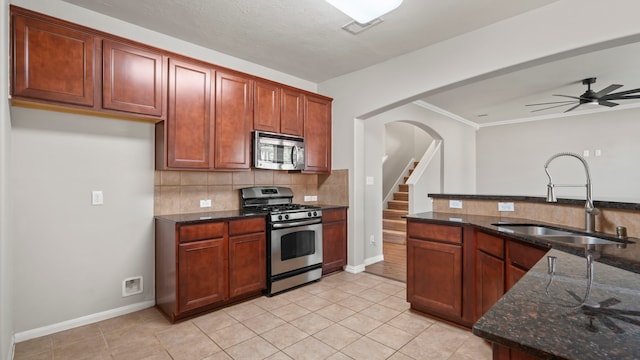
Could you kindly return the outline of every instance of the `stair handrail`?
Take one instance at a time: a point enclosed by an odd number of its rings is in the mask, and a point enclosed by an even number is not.
[[[417,166],[414,169],[412,173],[407,180],[406,183],[409,187],[409,193],[410,195],[408,199],[409,212],[410,214],[415,213],[415,203],[412,198],[411,194],[414,193],[413,188],[416,183],[421,179],[434,158],[438,153],[442,144],[442,140],[434,140],[430,145],[423,155]],[[431,209],[420,209],[426,211]],[[422,195],[426,196],[426,194],[422,194]]]
[[[396,180],[394,184],[386,195],[383,200],[384,208],[387,209],[388,207],[388,201],[392,200],[393,195],[399,185],[404,183],[404,178],[409,172],[415,162],[415,158],[411,158],[410,160],[405,167]]]

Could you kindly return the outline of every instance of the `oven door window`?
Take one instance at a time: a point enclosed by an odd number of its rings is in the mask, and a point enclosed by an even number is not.
[[[315,247],[316,243],[316,236],[315,231],[307,230],[299,231],[284,235],[281,238],[281,261],[302,257],[314,254],[316,251]]]

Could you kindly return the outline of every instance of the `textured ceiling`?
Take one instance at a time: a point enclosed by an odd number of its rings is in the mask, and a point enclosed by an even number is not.
[[[550,3],[556,0],[529,0],[525,1],[503,0],[405,0],[399,8],[383,16],[384,22],[354,36],[340,28],[352,20],[323,0],[63,0],[70,3],[162,33],[314,82],[321,82],[433,44]]]

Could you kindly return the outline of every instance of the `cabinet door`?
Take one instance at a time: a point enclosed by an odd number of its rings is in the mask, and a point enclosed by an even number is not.
[[[347,264],[347,233],[346,210],[340,209],[338,210],[323,210],[323,270],[323,274],[341,270],[343,266]]]
[[[280,87],[272,83],[264,81],[255,81],[254,102],[254,111],[253,126],[255,130],[267,131],[276,133],[280,133],[280,114],[281,110],[280,103]]]
[[[335,271],[342,270],[342,267],[347,264],[347,209],[337,209],[335,210],[322,210],[322,274],[327,274]]]
[[[305,96],[306,101],[305,108],[304,130],[305,144],[306,162],[305,171],[317,173],[330,173],[331,169],[331,102],[323,98],[309,96]]]
[[[218,71],[216,75],[216,105],[215,128],[215,169],[249,169],[251,165],[250,153],[251,147],[251,136],[253,117],[252,80],[238,75]]]
[[[460,319],[462,315],[462,245],[441,243],[409,238],[407,242],[407,301],[419,310],[433,312],[452,319]]]
[[[159,54],[139,48],[109,40],[103,40],[103,108],[108,109],[155,116],[161,116],[163,111],[163,90],[166,84],[163,80],[165,67],[163,56]]]
[[[209,168],[211,164],[212,121],[214,110],[211,93],[212,77],[212,70],[207,67],[171,59],[169,65],[169,112],[166,127],[166,138],[167,164],[168,168],[203,169]]]
[[[506,271],[506,289],[507,291],[525,275],[527,271],[545,255],[548,249],[542,248],[517,241],[507,241],[507,257],[508,261]]]
[[[233,236],[229,238],[230,298],[248,294],[258,292],[266,288],[266,234],[263,232],[240,236]]]
[[[476,285],[476,319],[479,318],[501,298],[504,293],[505,275],[504,260],[492,256],[481,251],[476,251],[476,267],[475,271]]]
[[[179,249],[179,270],[178,277],[179,287],[178,306],[179,312],[183,312],[219,302],[225,301],[228,297],[228,253],[226,239],[220,238],[182,244],[178,245]]]
[[[21,97],[86,106],[94,106],[94,35],[73,29],[66,26],[47,22],[37,19],[13,14],[13,67],[12,96]]]
[[[281,102],[282,106],[281,115],[280,132],[286,134],[298,136],[304,136],[304,95],[301,93],[291,89],[283,88],[281,92]]]

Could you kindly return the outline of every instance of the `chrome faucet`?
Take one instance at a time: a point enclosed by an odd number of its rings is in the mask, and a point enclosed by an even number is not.
[[[600,214],[600,210],[594,207],[592,196],[592,188],[589,169],[587,162],[583,157],[577,154],[568,152],[561,152],[550,157],[544,165],[545,171],[549,179],[549,183],[547,185],[547,202],[557,202],[557,199],[555,195],[555,187],[586,187],[585,221],[585,232],[595,232],[595,216]],[[576,158],[581,161],[584,167],[586,176],[586,185],[564,185],[554,184],[548,169],[549,164],[555,159],[563,156],[567,156]]]

